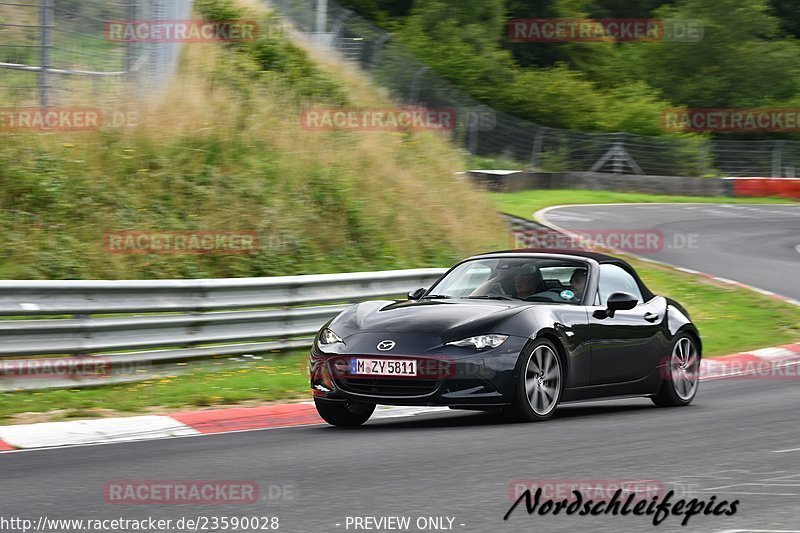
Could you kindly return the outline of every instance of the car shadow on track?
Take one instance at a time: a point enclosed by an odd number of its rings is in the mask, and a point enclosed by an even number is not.
[[[495,426],[519,425],[519,423],[508,421],[498,412],[475,412],[454,410],[449,412],[409,417],[387,418],[374,419],[363,426],[352,428],[334,428],[330,426],[317,426],[308,429],[319,431],[337,430],[354,431],[375,431],[405,429],[424,429],[461,428]],[[559,408],[551,420],[540,423],[545,424],[555,424],[561,422],[568,422],[576,419],[600,417],[611,415],[642,413],[652,414],[657,408],[648,402],[644,401],[639,403],[599,404],[581,404],[565,405]]]

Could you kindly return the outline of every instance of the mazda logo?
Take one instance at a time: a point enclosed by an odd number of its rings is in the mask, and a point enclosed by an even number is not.
[[[389,340],[384,340],[377,345],[377,349],[380,351],[388,351],[393,349],[396,345],[395,341]]]

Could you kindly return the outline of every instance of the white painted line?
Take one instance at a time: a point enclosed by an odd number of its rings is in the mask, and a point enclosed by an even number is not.
[[[595,219],[581,216],[566,214],[555,214],[551,218],[561,221],[591,222]]]
[[[699,271],[683,267],[677,267],[676,270],[678,270],[682,272],[690,274],[697,275],[702,274]]]
[[[800,452],[800,448],[795,448],[793,449],[788,449],[773,451],[773,453],[783,453]]]
[[[725,211],[717,209],[707,209],[701,209],[700,212],[713,217],[728,218],[746,218],[749,216],[742,213]]]
[[[796,245],[795,249],[799,254],[800,252],[800,244],[799,244],[797,245]]]
[[[323,421],[319,423],[238,430],[216,433],[202,433],[166,415],[148,415],[134,417],[114,418],[6,426],[0,426],[0,439],[20,449],[0,452],[0,454],[31,452],[77,447],[94,446],[139,441],[160,440],[191,437],[217,437],[234,433],[242,433],[280,429],[291,429],[324,425]],[[396,418],[446,412],[454,412],[447,407],[415,407],[379,406],[372,419]],[[308,405],[312,402],[300,402]]]
[[[773,497],[777,496],[794,497],[800,496],[800,493],[786,493],[764,492],[735,491],[717,491],[721,494],[732,495],[763,496],[768,496]]]
[[[197,430],[189,427],[168,416],[158,415],[147,415],[132,417],[98,419],[74,421],[16,425],[0,427],[0,440],[18,448],[35,448],[115,442],[124,442],[199,434]]]
[[[800,484],[775,483],[753,482],[746,483],[739,483],[733,484],[714,487],[704,488],[703,490],[708,492],[717,491],[723,491],[721,490],[737,487],[744,487],[748,486],[753,487],[781,487],[785,488],[800,487]]]
[[[756,292],[766,296],[777,296],[774,292],[766,290],[753,287],[751,287],[751,290],[753,290]]]
[[[796,358],[797,354],[787,349],[774,347],[776,348],[766,348],[755,350],[748,352],[757,357],[771,361],[783,361]]]
[[[785,480],[793,478],[800,478],[800,474],[791,474],[789,475],[783,476],[762,480],[765,482],[776,482]]]
[[[800,529],[725,529],[716,533],[800,533]]]

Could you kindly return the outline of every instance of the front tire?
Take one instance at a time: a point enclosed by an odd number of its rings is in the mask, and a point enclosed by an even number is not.
[[[663,370],[664,375],[661,387],[657,395],[651,398],[654,404],[661,407],[673,407],[690,405],[697,393],[699,384],[700,362],[700,353],[693,338],[687,334],[681,334],[676,340],[667,365]]]
[[[564,383],[564,369],[556,348],[549,340],[541,339],[525,351],[520,359],[521,364],[519,370],[512,404],[504,410],[506,415],[513,420],[527,422],[543,421],[552,417],[557,407],[562,395]]]
[[[364,424],[371,416],[376,408],[376,404],[358,403],[349,401],[337,402],[321,400],[314,398],[316,408],[319,414],[328,424],[339,427],[355,427]]]

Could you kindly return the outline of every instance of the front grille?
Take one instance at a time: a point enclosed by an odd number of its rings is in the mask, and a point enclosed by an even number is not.
[[[360,394],[382,396],[421,396],[430,394],[436,391],[441,382],[439,381],[407,379],[388,379],[354,378],[338,378],[337,383],[342,390],[349,392]]]

